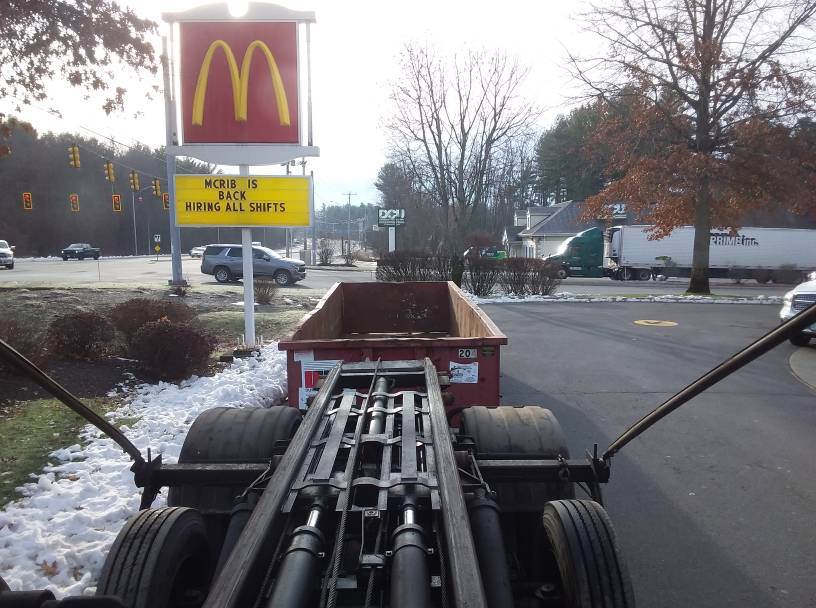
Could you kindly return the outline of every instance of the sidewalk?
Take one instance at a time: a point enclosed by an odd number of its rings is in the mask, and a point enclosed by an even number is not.
[[[811,346],[807,347],[800,347],[790,356],[789,363],[791,369],[793,373],[798,379],[811,388],[816,391],[816,347]]]

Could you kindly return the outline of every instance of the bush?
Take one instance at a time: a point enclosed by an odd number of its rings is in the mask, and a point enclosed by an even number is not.
[[[493,292],[502,272],[503,266],[497,259],[475,257],[469,260],[468,268],[468,272],[465,279],[465,288],[476,296],[485,297],[491,295]]]
[[[318,244],[318,249],[317,253],[320,266],[321,265],[331,265],[335,252],[330,242],[326,239],[321,239]]]
[[[520,258],[516,257],[503,260],[499,281],[505,294],[509,295],[522,296],[529,295],[531,284],[530,276],[533,270],[535,260],[531,258]]]
[[[56,319],[49,324],[47,341],[51,351],[60,356],[71,358],[95,358],[101,356],[115,335],[114,328],[107,318],[94,311],[79,311],[66,314]]]
[[[453,281],[461,285],[464,268],[461,258],[453,256],[436,255],[423,252],[402,251],[389,253],[382,256],[378,262],[376,276],[379,281],[397,282],[416,281]]]
[[[166,318],[151,321],[142,326],[134,335],[131,344],[130,355],[137,359],[145,372],[157,378],[173,380],[185,378],[194,372],[205,368],[210,356],[216,345],[215,339],[206,331],[194,325],[175,323]]]
[[[267,305],[271,303],[277,293],[278,287],[277,283],[273,280],[262,278],[258,278],[254,280],[254,294],[255,300],[258,304]]]
[[[36,365],[41,366],[46,362],[47,357],[45,345],[42,334],[37,325],[32,323],[13,320],[0,321],[0,338],[11,346]],[[0,362],[0,374],[17,375],[17,369],[7,366]]]
[[[546,261],[537,259],[533,261],[533,269],[530,275],[530,282],[529,289],[530,293],[538,295],[552,295],[556,291],[561,282],[558,276],[559,265]]]
[[[125,335],[129,342],[138,330],[148,322],[156,321],[162,318],[166,318],[173,322],[182,323],[188,322],[196,316],[195,311],[183,302],[177,301],[168,301],[145,298],[133,298],[117,305],[111,310],[109,316],[114,326]]]

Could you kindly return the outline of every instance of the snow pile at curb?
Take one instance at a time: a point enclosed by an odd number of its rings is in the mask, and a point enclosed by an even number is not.
[[[9,504],[0,513],[0,575],[13,590],[49,589],[58,596],[86,594],[93,591],[107,551],[126,519],[138,510],[139,492],[134,486],[130,460],[114,442],[89,425],[82,433],[83,443],[55,451],[50,456],[60,464],[46,466],[36,481],[24,485],[25,498]],[[193,377],[177,385],[166,383],[137,385],[128,404],[108,414],[112,421],[137,418],[131,427],[122,426],[125,433],[144,455],[150,446],[154,456],[161,451],[165,462],[176,461],[189,426],[200,412],[216,406],[245,407],[275,405],[286,395],[286,364],[284,354],[273,345],[263,349],[262,358],[238,359],[223,371],[211,377]],[[163,506],[165,498],[161,494],[153,506]]]
[[[781,296],[773,296],[759,295],[751,297],[743,297],[725,298],[714,296],[707,296],[676,294],[650,295],[641,297],[586,294],[575,294],[568,292],[562,292],[548,296],[534,295],[521,297],[502,295],[483,297],[478,297],[466,292],[472,301],[478,304],[541,302],[578,302],[582,303],[593,302],[640,302],[663,303],[729,304],[769,304],[778,305],[783,301]]]

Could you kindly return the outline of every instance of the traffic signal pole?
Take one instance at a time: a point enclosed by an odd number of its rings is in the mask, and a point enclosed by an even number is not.
[[[175,188],[174,179],[176,171],[176,161],[175,156],[169,152],[171,146],[177,145],[175,122],[175,105],[172,96],[168,43],[166,35],[162,41],[163,54],[162,55],[163,83],[165,95],[166,133],[166,146],[165,150],[166,162],[166,169],[170,202],[168,213],[170,228],[172,278],[170,282],[170,286],[182,286],[187,284],[182,275],[180,231],[176,223],[175,194]]]
[[[133,223],[134,245],[134,255],[138,256],[138,242],[137,238],[136,217],[135,192],[131,189],[132,199],[132,211]]]

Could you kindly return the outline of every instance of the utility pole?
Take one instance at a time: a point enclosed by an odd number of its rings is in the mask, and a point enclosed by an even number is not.
[[[351,243],[350,239],[351,231],[351,197],[357,193],[349,192],[342,194],[348,197],[348,210],[347,233],[347,252],[350,256],[351,250]]]

